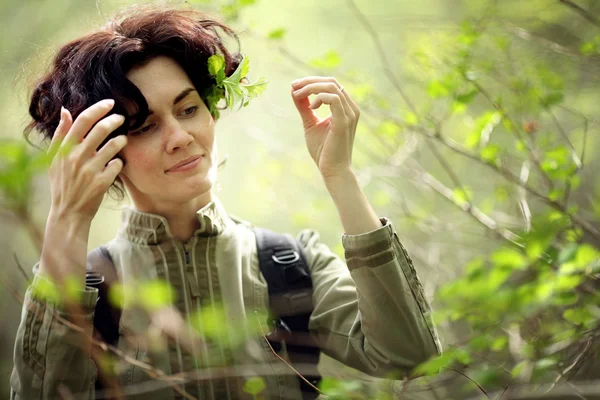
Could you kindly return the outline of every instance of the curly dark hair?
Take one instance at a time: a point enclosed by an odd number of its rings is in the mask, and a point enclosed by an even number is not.
[[[225,72],[227,76],[233,73],[242,59],[238,37],[232,29],[208,15],[193,9],[180,9],[136,6],[121,13],[97,31],[72,41],[59,48],[48,71],[37,81],[31,96],[29,110],[32,120],[25,129],[24,134],[28,142],[32,131],[38,131],[46,139],[51,139],[59,123],[61,106],[67,108],[75,118],[88,107],[103,99],[112,98],[116,102],[111,112],[123,115],[127,118],[121,128],[111,134],[105,142],[118,135],[141,126],[148,116],[148,105],[140,90],[125,76],[135,66],[143,65],[158,56],[166,56],[175,60],[187,74],[206,104],[206,96],[216,82],[208,72],[207,59],[214,54],[221,54],[225,61]],[[226,49],[218,29],[236,40],[238,51],[232,54]],[[113,186],[120,198],[123,194],[122,183],[118,179]],[[126,109],[135,109],[134,113],[128,114]]]

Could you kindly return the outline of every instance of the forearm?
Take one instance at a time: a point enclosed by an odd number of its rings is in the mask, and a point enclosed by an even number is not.
[[[343,227],[347,235],[355,235],[374,231],[382,226],[379,219],[368,200],[362,191],[355,174],[350,170],[344,174],[333,177],[324,177],[323,179],[327,188],[336,207]]]
[[[64,278],[68,277],[75,282],[81,282],[82,286],[85,281],[85,268],[86,262],[88,241],[91,221],[81,218],[61,216],[51,210],[47,223],[44,238],[39,270],[40,274],[51,277],[54,282],[61,282]]]

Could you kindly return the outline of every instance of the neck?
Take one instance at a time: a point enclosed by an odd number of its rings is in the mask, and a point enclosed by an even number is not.
[[[197,217],[197,211],[207,205],[212,199],[212,192],[209,191],[192,200],[181,203],[157,204],[145,204],[142,202],[138,202],[132,197],[135,208],[140,211],[159,215],[166,218],[170,233],[178,240],[185,243],[191,238],[196,230],[200,228],[200,223]]]

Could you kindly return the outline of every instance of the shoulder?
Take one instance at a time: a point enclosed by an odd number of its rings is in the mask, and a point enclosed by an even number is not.
[[[300,243],[305,250],[319,245],[320,241],[320,235],[318,231],[314,229],[308,228],[302,229],[296,233],[286,232],[278,232],[268,228],[269,227],[260,227],[248,221],[233,215],[229,215],[232,221],[234,221],[237,226],[243,229],[246,229],[253,232],[257,228],[270,230],[270,231],[281,235],[285,235],[295,240]]]

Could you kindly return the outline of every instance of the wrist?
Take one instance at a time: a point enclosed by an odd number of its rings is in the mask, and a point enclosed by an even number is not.
[[[350,169],[335,174],[324,176],[326,175],[322,175],[322,178],[328,191],[329,191],[331,195],[336,195],[349,189],[354,187],[358,187],[358,180],[356,176],[352,170]]]
[[[47,221],[46,230],[51,229],[57,229],[70,236],[76,236],[81,233],[88,233],[91,226],[92,217],[63,212],[51,207]]]
[[[91,219],[76,215],[71,214],[67,215],[59,213],[51,209],[48,218],[44,234],[44,239],[39,272],[45,275],[49,276],[56,280],[60,281],[62,277],[72,276],[78,281],[85,279],[85,266],[89,234],[91,226]]]

